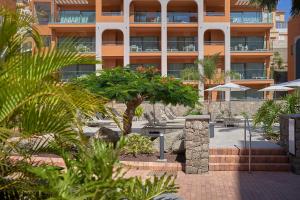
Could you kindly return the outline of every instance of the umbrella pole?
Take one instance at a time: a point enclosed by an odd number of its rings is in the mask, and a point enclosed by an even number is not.
[[[231,117],[231,88],[229,91],[229,114],[230,116],[228,117]]]
[[[153,109],[154,119],[154,126],[156,124],[156,120],[155,107],[155,103],[151,104],[153,105]]]

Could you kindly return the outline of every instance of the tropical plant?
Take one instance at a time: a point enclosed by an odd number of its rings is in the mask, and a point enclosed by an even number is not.
[[[138,106],[135,111],[135,115],[139,120],[141,118],[144,112],[144,111],[143,107],[139,106]]]
[[[278,4],[279,0],[250,0],[251,3],[255,5],[259,6],[263,8],[266,8],[271,11],[275,10]],[[291,0],[292,2],[292,6],[290,12],[292,16],[295,16],[300,14],[300,2],[297,0]]]
[[[131,154],[135,156],[138,154],[149,154],[153,153],[153,144],[150,138],[139,134],[132,134],[128,137],[127,142],[127,143],[124,147],[124,153],[127,154]]]
[[[126,109],[123,115],[123,131],[125,135],[131,133],[132,120],[134,116],[136,108],[141,105],[143,101],[147,100],[152,103],[159,102],[159,101],[165,104],[173,104],[171,105],[181,104],[187,106],[193,107],[198,100],[198,94],[196,90],[189,86],[183,85],[180,81],[170,77],[161,77],[154,68],[140,68],[136,71],[131,70],[124,68],[116,68],[102,71],[99,76],[91,75],[74,80],[73,84],[84,87],[93,93],[103,96],[111,100],[115,100],[126,104]]]
[[[273,132],[273,128],[272,128],[274,124],[275,123],[279,122],[279,119],[280,115],[285,114],[294,114],[299,112],[300,111],[299,104],[300,100],[300,96],[298,92],[293,92],[295,93],[290,94],[283,98],[281,102],[277,102],[273,100],[269,100],[263,103],[263,104],[258,110],[254,117],[254,125],[262,124],[264,129],[265,133],[270,134],[274,133]]]
[[[194,80],[198,80],[200,79],[199,72],[196,66],[194,67],[190,67],[186,68],[180,72],[180,77],[182,80],[189,81]]]
[[[27,170],[38,178],[35,181],[35,182],[39,191],[48,199],[67,200],[74,199],[84,199],[88,200],[97,199],[101,200],[112,199],[119,200],[123,199],[134,200],[145,199],[150,200],[159,195],[165,193],[173,193],[177,191],[177,187],[174,182],[175,177],[168,176],[156,177],[152,180],[151,178],[142,181],[140,177],[132,177],[126,178],[124,169],[120,165],[118,159],[121,149],[123,149],[126,144],[125,138],[121,138],[116,148],[112,144],[108,144],[100,141],[93,140],[89,146],[80,146],[77,153],[75,155],[69,152],[62,151],[61,155],[64,160],[67,169],[53,166],[32,166]]]
[[[40,37],[32,24],[32,18],[19,12],[14,13],[1,7],[0,12],[1,21],[0,26],[0,143],[0,199],[43,199],[50,198],[42,187],[48,185],[49,192],[57,190],[57,187],[49,188],[61,182],[60,188],[62,192],[58,194],[51,194],[60,199],[69,197],[68,189],[73,182],[65,183],[74,177],[77,167],[72,165],[77,159],[71,160],[71,154],[67,151],[77,152],[86,155],[89,149],[84,146],[88,144],[88,140],[84,135],[82,129],[82,123],[78,115],[79,111],[85,115],[92,116],[96,112],[107,113],[105,106],[106,100],[74,85],[60,83],[53,75],[63,67],[75,64],[93,64],[98,63],[93,59],[86,58],[75,52],[69,51],[69,47],[57,49],[53,48],[47,49],[41,48]],[[50,152],[64,157],[70,168],[74,167],[70,172],[49,166],[41,166],[42,172],[32,167],[40,164],[35,162],[33,156],[42,152]],[[156,181],[158,187],[153,186],[148,182],[144,184],[139,179],[135,179],[137,187],[124,183],[128,191],[132,189],[139,191],[151,187],[151,191],[162,192],[168,187],[169,180],[166,187],[166,179]],[[22,44],[25,40],[24,37],[32,37],[36,41],[34,53],[22,51]],[[88,173],[91,169],[88,160],[81,160],[81,165],[86,168],[80,173]],[[110,176],[96,177],[102,180],[102,184],[109,184]],[[101,154],[106,149],[98,147],[94,154]],[[84,195],[73,199],[88,199]],[[105,163],[110,164],[114,162],[107,159]],[[82,175],[91,178],[91,173]],[[52,182],[66,177],[68,178],[57,182]],[[18,155],[17,159],[12,155]],[[81,177],[75,177],[82,181]],[[78,170],[76,175],[80,174]]]

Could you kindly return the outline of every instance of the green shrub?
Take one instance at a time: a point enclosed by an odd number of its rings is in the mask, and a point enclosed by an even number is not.
[[[144,111],[143,107],[139,106],[135,109],[135,115],[139,120],[141,118],[144,112]]]
[[[137,134],[133,134],[129,136],[127,140],[127,143],[124,148],[124,153],[127,154],[131,154],[135,156],[138,154],[149,154],[153,153],[153,146],[152,142],[149,137],[144,136]]]

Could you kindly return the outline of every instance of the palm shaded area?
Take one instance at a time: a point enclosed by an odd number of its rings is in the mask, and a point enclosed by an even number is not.
[[[127,143],[123,140],[116,147],[101,141],[90,142],[84,135],[82,129],[83,123],[80,116],[91,116],[98,112],[109,115],[105,107],[106,100],[76,86],[59,82],[57,78],[57,72],[63,67],[76,64],[96,64],[95,59],[84,57],[71,50],[73,46],[67,45],[63,48],[44,48],[41,38],[38,33],[32,25],[33,21],[31,17],[18,12],[11,12],[2,7],[0,11],[0,150],[0,199],[118,199],[122,198],[137,199],[136,193],[131,196],[126,194],[135,191],[147,190],[144,200],[165,192],[175,191],[174,179],[163,177],[153,182],[149,180],[146,184],[137,178],[131,179],[125,179],[119,169],[115,174],[119,149]],[[66,169],[46,165],[33,160],[33,156],[42,153],[50,153],[62,157],[66,165]],[[35,42],[35,51],[22,51],[22,45],[29,38]],[[11,158],[18,155],[18,159]],[[125,185],[128,190],[123,189]],[[153,186],[158,183],[157,187]]]
[[[261,7],[266,8],[270,10],[275,10],[278,4],[279,0],[250,0],[251,2],[252,3]],[[291,0],[292,2],[292,6],[290,12],[291,15],[294,16],[299,15],[300,13],[300,1],[298,0]],[[283,1],[287,1],[289,0],[285,0]]]

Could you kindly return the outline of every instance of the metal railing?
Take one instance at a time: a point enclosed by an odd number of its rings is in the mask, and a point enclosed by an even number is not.
[[[188,12],[168,12],[167,16],[169,24],[170,23],[197,23],[198,19],[198,13]]]
[[[249,137],[248,154],[248,171],[250,174],[252,170],[251,166],[252,162],[252,134],[250,124],[248,117],[245,117],[244,120],[244,147],[246,150],[247,146],[247,131],[248,129]]]
[[[104,40],[106,41],[102,41],[102,45],[123,45],[124,43],[124,41],[116,41],[118,40],[114,41],[110,41]]]
[[[52,23],[70,24],[84,24],[95,23],[95,12],[82,12],[78,13],[60,13],[59,12],[58,17],[52,19]]]
[[[254,41],[242,42],[234,41],[232,38],[231,41],[231,46],[230,48],[232,52],[252,52],[250,51],[259,52],[263,52],[268,51],[268,49],[265,41]]]
[[[131,41],[130,44],[130,52],[159,52],[160,50],[160,41]]]
[[[260,12],[231,12],[231,23],[244,24],[261,24],[266,23],[264,24],[269,24],[273,23],[273,17],[272,13]]]
[[[170,41],[166,42],[168,43],[167,51],[170,52],[194,52],[198,50],[198,42],[196,41]]]
[[[122,16],[123,14],[123,12],[121,11],[117,12],[102,12],[102,16]]]
[[[62,48],[66,47],[69,49],[67,50],[75,51],[81,53],[94,53],[96,52],[95,43],[96,42],[72,42],[72,45],[70,45],[67,43],[63,42],[59,42],[58,44],[58,48]]]
[[[205,12],[205,16],[225,16],[225,12]]]
[[[232,78],[231,76],[232,80],[264,80],[268,79],[266,74],[266,70],[265,69],[259,70],[242,70],[240,71],[232,69],[231,70],[234,74],[234,75]]]
[[[159,12],[135,12],[131,14],[134,15],[134,23],[146,23],[144,24],[148,23],[153,24],[160,23],[161,21],[161,13]]]
[[[207,45],[223,45],[226,43],[223,41],[204,41],[204,44]]]
[[[61,71],[60,74],[60,80],[63,81],[68,81],[74,78],[76,78],[80,77],[94,73],[96,72],[94,71]]]

